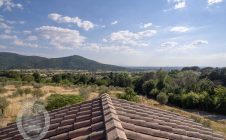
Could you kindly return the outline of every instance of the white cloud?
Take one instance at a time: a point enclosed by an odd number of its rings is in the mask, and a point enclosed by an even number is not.
[[[31,43],[23,41],[24,40],[16,39],[18,40],[14,40],[13,44],[17,46],[29,47],[33,48],[37,48],[40,46],[37,44]]]
[[[84,49],[94,51],[108,53],[113,53],[127,55],[137,55],[141,54],[141,52],[130,47],[125,45],[117,45],[106,43],[108,44],[102,44],[90,43],[86,45],[87,46],[82,49]]]
[[[183,26],[174,26],[176,27],[172,27],[170,30],[170,31],[175,32],[187,32],[191,30],[191,28]]]
[[[87,20],[83,20],[78,17],[75,17],[63,16],[57,13],[52,13],[48,15],[49,19],[50,19],[59,23],[71,23],[76,25],[81,28],[82,28],[87,31],[94,28],[95,25],[92,22]]]
[[[52,26],[43,26],[36,29],[40,34],[45,39],[49,41],[51,45],[59,49],[71,49],[76,47],[80,47],[85,41],[86,38],[85,37],[80,35],[79,31],[75,30],[67,29],[68,28],[63,28]]]
[[[27,35],[31,34],[33,32],[29,30],[24,30],[23,33]]]
[[[211,5],[223,2],[223,0],[208,0],[208,5]]]
[[[113,25],[118,24],[118,23],[117,19],[116,21],[114,21],[110,24]]]
[[[4,30],[5,33],[11,33],[12,27],[6,23],[6,20],[0,17],[0,31],[1,29]]]
[[[147,24],[144,24],[142,28],[146,29],[147,28],[152,26],[154,24],[150,23],[145,23]]]
[[[16,40],[17,38],[17,36],[15,35],[1,34],[0,35],[0,39],[5,40]]]
[[[38,37],[34,35],[30,35],[30,37],[29,35],[27,39],[30,41],[34,41],[38,40]]]
[[[25,24],[25,21],[6,21],[10,24]]]
[[[181,2],[176,3],[174,7],[174,9],[180,9],[185,7],[186,5],[185,1],[181,1]]]
[[[7,47],[3,45],[0,44],[0,49],[6,49]]]
[[[158,49],[160,51],[182,51],[190,49],[194,49],[208,44],[208,41],[204,40],[195,40],[188,44],[183,44],[181,45],[176,42],[170,42],[172,41],[166,42],[165,42],[161,44],[160,45]]]
[[[173,9],[178,10],[176,9],[181,9],[186,7],[186,0],[168,0],[168,3],[170,3],[174,5],[174,7],[167,10],[163,10],[166,11],[164,12],[169,11]]]
[[[13,11],[11,10],[15,8],[22,9],[23,9],[23,5],[19,3],[14,3],[13,0],[0,0],[0,8],[4,8],[2,9],[9,11]]]
[[[165,42],[161,44],[159,50],[163,51],[173,49],[176,47],[177,47],[178,43],[176,42],[172,42],[168,41],[170,42]]]
[[[111,35],[110,35],[108,40],[114,43],[118,43],[126,45],[141,46],[147,46],[147,44],[145,43],[140,42],[145,38],[154,36],[157,32],[156,30],[147,30],[139,32],[131,32],[127,30],[123,30],[121,31],[111,33]]]
[[[192,48],[196,48],[201,46],[209,44],[208,43],[208,41],[204,40],[196,40],[194,41],[190,44],[189,45],[185,45],[185,48],[192,49]]]
[[[30,43],[28,39],[27,41],[25,40],[19,39],[16,35],[2,34],[0,34],[0,39],[3,40],[9,40],[11,44],[18,46],[28,47],[32,47],[35,48],[40,47],[38,44]]]

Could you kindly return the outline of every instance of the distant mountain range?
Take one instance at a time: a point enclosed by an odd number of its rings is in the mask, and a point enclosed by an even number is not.
[[[127,68],[113,65],[104,64],[85,58],[81,56],[75,55],[66,57],[56,58],[48,58],[36,56],[26,56],[13,53],[5,52],[0,52],[0,69],[2,70],[15,69],[54,69],[73,70],[79,70],[98,71],[98,70],[105,71],[125,71],[130,69],[131,68]]]

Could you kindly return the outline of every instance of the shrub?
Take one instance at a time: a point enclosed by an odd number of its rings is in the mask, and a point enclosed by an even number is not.
[[[31,88],[25,88],[24,91],[25,94],[30,94],[32,92]]]
[[[125,92],[124,94],[118,94],[117,97],[121,99],[123,99],[129,101],[138,102],[139,100],[137,95],[132,88],[127,88],[126,87]]]
[[[9,104],[9,101],[4,97],[0,97],[0,115],[1,117],[4,113],[5,109]]]
[[[168,102],[168,95],[167,97],[166,93],[162,92],[158,94],[156,98],[159,103],[163,104],[167,104]]]
[[[194,115],[191,115],[191,120],[192,118],[195,122],[199,123],[202,123],[202,118]]]
[[[203,126],[207,127],[211,127],[211,121],[210,120],[204,119],[202,123],[203,125]]]
[[[199,101],[200,103],[199,99],[199,95],[193,92],[191,92],[187,94],[183,94],[182,97],[182,104],[183,102],[182,106],[185,108],[189,108],[190,109],[199,107]]]
[[[110,92],[109,91],[108,87],[104,86],[101,86],[99,89],[99,93],[102,94]]]
[[[34,96],[32,97],[39,98],[41,97],[44,96],[45,93],[40,89],[35,89],[32,94]]]
[[[14,97],[23,96],[24,92],[24,90],[20,88],[16,88],[18,89],[14,92],[12,94],[10,97]]]
[[[22,82],[18,81],[13,81],[15,82],[11,83],[15,85],[15,88],[21,88],[22,84]]]
[[[7,88],[6,90],[4,87],[0,85],[0,93],[4,93],[7,92]]]
[[[34,81],[34,77],[32,75],[28,74],[22,76],[22,81],[26,81],[30,83],[30,82]]]
[[[39,73],[35,72],[35,74],[34,72],[32,76],[34,77],[35,82],[40,83],[41,79],[41,77]]]
[[[157,84],[156,80],[148,80],[150,81],[146,81],[142,86],[142,89],[146,96],[150,93],[150,91],[156,87],[156,82]]]
[[[79,90],[81,98],[82,96],[84,100],[87,100],[89,98],[90,94],[90,90],[87,88],[80,88]]]
[[[57,94],[53,94],[47,98],[47,104],[46,108],[47,110],[51,110],[59,108],[70,105],[82,102],[83,101],[84,101],[83,97],[76,95],[63,95]]]
[[[41,88],[43,85],[39,83],[32,83],[33,87],[36,88]]]
[[[191,115],[191,117],[195,122],[200,123],[204,126],[207,127],[211,127],[211,121],[207,119],[204,119],[200,117],[195,115]]]
[[[160,91],[156,88],[155,88],[151,90],[149,94],[150,94],[150,96],[155,98],[157,96],[159,92]]]

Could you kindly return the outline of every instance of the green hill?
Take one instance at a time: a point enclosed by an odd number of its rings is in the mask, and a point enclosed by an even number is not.
[[[127,68],[112,65],[104,64],[85,58],[81,56],[75,55],[66,57],[56,58],[48,58],[36,56],[26,56],[13,53],[5,52],[0,52],[0,68],[1,70],[14,69],[56,69],[75,70],[82,70],[95,71],[99,70],[106,71],[124,71],[129,69]]]

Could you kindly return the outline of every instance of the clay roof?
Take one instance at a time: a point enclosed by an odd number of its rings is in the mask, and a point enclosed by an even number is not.
[[[119,99],[113,98],[106,94],[96,99],[58,109],[49,112],[50,120],[50,126],[47,133],[43,139],[58,140],[70,140],[68,139],[77,140],[124,140],[164,140],[168,139],[173,140],[224,140],[223,136],[216,133],[211,129],[203,127],[202,125],[193,121],[193,120],[175,113],[158,109],[152,108],[147,106],[134,103]],[[7,127],[0,129],[0,140],[16,140],[23,139],[19,132],[16,123],[11,123]],[[41,121],[37,121],[34,123],[44,123]]]

